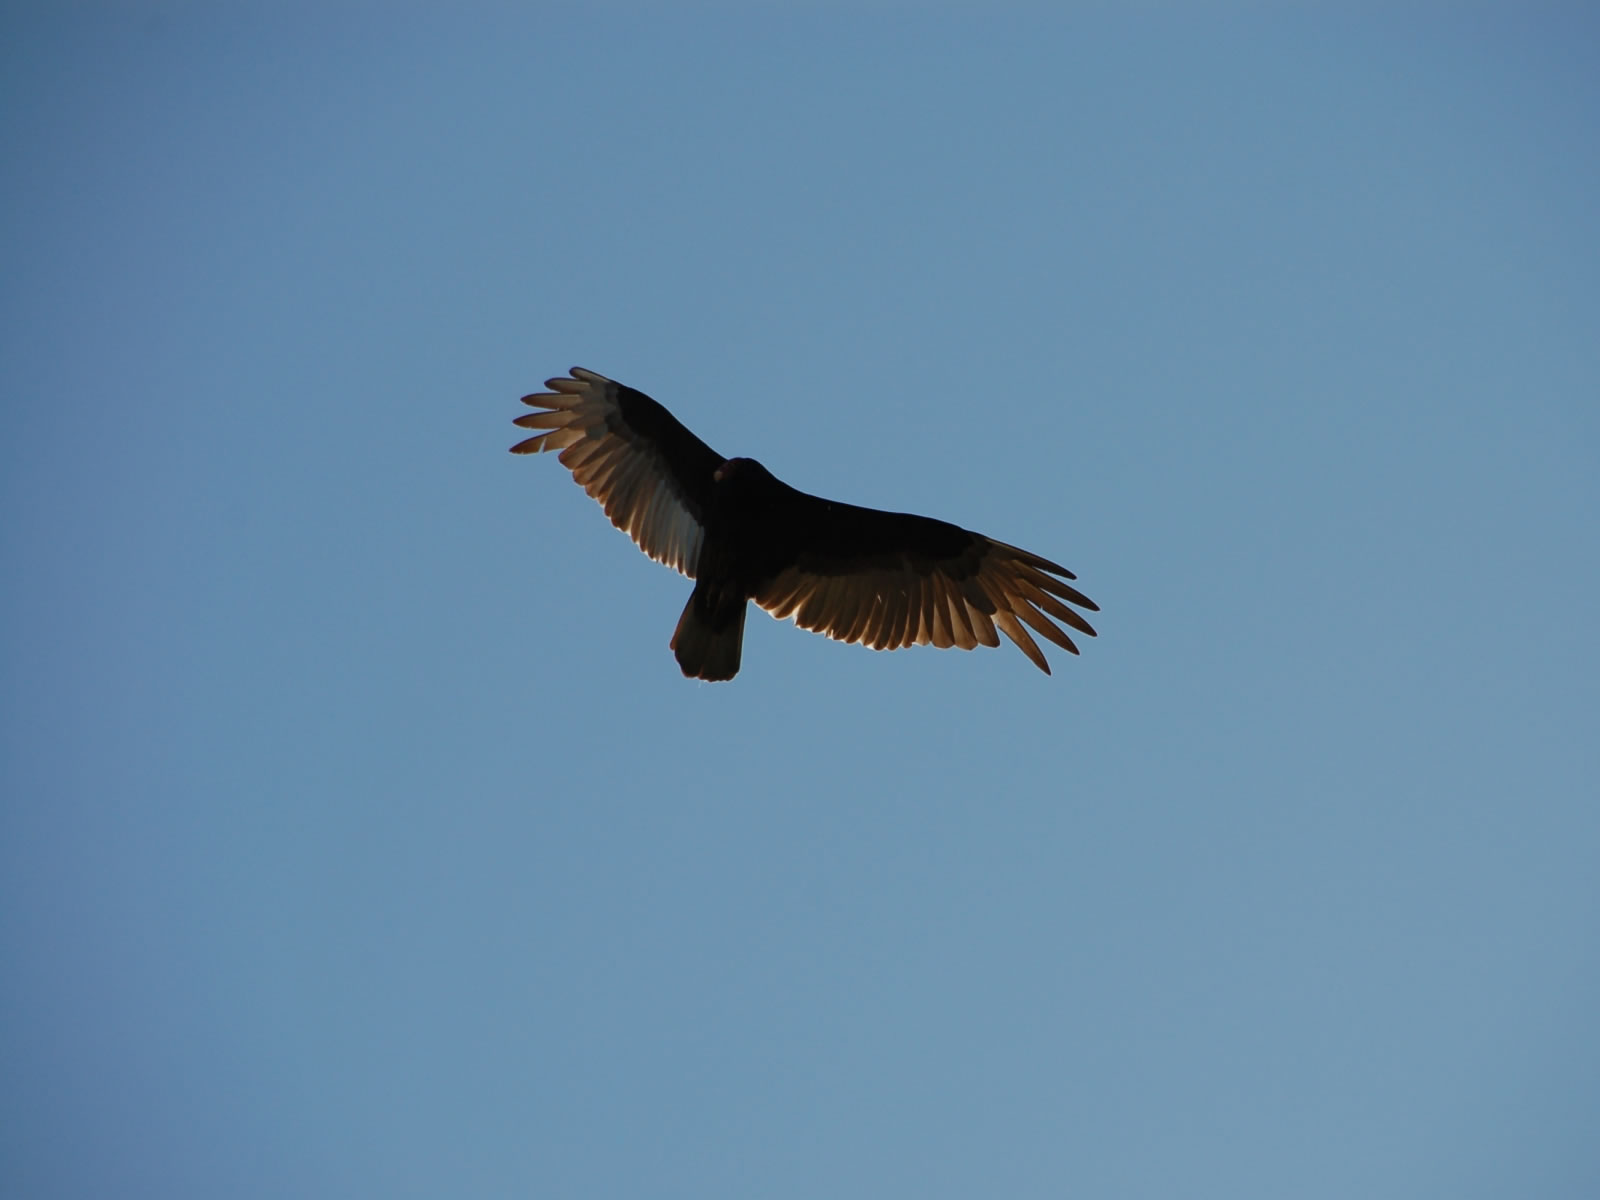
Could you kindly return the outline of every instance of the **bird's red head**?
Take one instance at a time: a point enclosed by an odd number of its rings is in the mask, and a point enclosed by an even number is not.
[[[713,478],[718,484],[747,478],[751,475],[751,468],[759,466],[754,459],[736,457],[724,460],[714,472]]]

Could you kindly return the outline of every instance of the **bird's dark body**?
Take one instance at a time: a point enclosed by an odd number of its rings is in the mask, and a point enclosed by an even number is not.
[[[806,561],[813,572],[822,575],[845,575],[869,562],[888,561],[901,556],[933,562],[960,552],[974,535],[960,527],[934,518],[874,509],[816,497],[785,484],[753,459],[732,459],[723,470],[707,531],[722,530],[740,562],[756,567],[756,575],[773,575],[795,561]]]
[[[555,391],[524,398],[532,406],[553,410],[518,418],[519,426],[550,431],[513,447],[519,452],[558,448],[577,479],[652,556],[670,562],[697,581],[671,642],[684,674],[710,680],[729,679],[739,670],[745,612],[750,601],[833,637],[885,648],[924,643],[965,648],[997,644],[997,626],[1048,674],[1048,665],[1017,619],[1076,654],[1072,642],[1044,613],[1092,637],[1094,630],[1062,601],[1092,610],[1097,606],[1061,580],[1074,578],[1064,567],[939,519],[829,501],[793,488],[751,458],[722,458],[647,394],[576,367],[572,378],[549,381]]]

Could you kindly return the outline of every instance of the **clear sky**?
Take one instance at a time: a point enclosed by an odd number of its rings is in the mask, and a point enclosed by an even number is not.
[[[148,4],[9,6],[0,29],[4,607],[0,854],[0,1191],[9,1197],[1151,1198],[1589,1197],[1600,1195],[1600,538],[1600,19],[1591,5],[583,6]],[[808,492],[947,518],[1066,563],[1101,606],[1100,636],[1045,677],[1014,650],[873,654],[752,614],[736,682],[686,682],[666,646],[689,586],[615,532],[554,459],[509,456],[518,396],[578,363],[651,392],[721,453],[751,455]]]

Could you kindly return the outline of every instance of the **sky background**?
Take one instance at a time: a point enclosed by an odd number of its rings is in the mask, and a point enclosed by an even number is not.
[[[0,736],[0,1193],[20,1197],[1179,1197],[1592,1197],[1600,1194],[1600,538],[1600,17],[1591,5],[453,6],[14,4],[0,20],[3,726]],[[752,614],[736,682],[684,681],[666,645],[690,584],[637,552],[551,457],[511,457],[518,397],[578,363],[650,392],[722,454],[750,454],[805,491],[946,518],[1066,563],[1101,607],[1100,636],[1044,677],[1016,651],[870,653]]]

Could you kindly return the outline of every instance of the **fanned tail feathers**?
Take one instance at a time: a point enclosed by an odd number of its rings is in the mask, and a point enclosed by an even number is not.
[[[742,640],[748,603],[738,592],[711,592],[697,584],[684,608],[670,644],[684,676],[712,681],[731,680],[737,673],[741,664]]]

